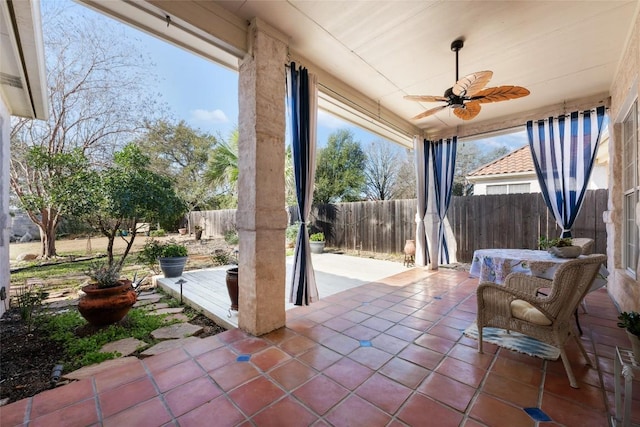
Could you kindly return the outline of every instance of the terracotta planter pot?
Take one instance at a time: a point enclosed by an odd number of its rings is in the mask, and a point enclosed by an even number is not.
[[[133,288],[130,280],[123,279],[120,286],[108,288],[98,288],[96,284],[90,284],[81,288],[86,295],[79,300],[78,309],[81,315],[93,326],[104,326],[116,323],[122,319],[136,302],[137,296]]]
[[[180,235],[186,235],[187,233],[187,228],[179,228],[178,231]]]
[[[234,267],[227,270],[226,275],[226,284],[231,303],[230,310],[238,311],[238,299],[239,295],[238,278],[238,267]]]
[[[416,251],[415,240],[406,240],[405,246],[404,247],[404,251],[405,255],[412,256],[414,256]]]

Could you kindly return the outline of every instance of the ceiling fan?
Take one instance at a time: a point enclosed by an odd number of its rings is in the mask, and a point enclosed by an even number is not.
[[[523,97],[530,94],[529,90],[523,87],[509,85],[483,89],[493,75],[493,71],[480,71],[465,76],[459,80],[458,73],[458,53],[464,44],[464,39],[457,39],[451,43],[451,50],[456,53],[456,82],[453,87],[447,89],[443,96],[417,95],[410,95],[403,97],[408,100],[423,102],[446,102],[446,105],[439,106],[428,110],[415,116],[411,120],[417,120],[434,114],[443,109],[450,107],[456,116],[464,120],[470,120],[477,116],[482,108],[479,104],[503,101]]]

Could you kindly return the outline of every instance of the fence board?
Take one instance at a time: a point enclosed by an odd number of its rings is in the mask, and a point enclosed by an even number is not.
[[[474,250],[485,248],[520,248],[537,249],[539,236],[559,237],[561,230],[548,210],[540,193],[523,194],[453,197],[447,216],[457,243],[457,258],[459,262],[471,262]],[[402,253],[406,239],[415,239],[415,223],[416,199],[370,202],[337,203],[333,208],[314,209],[309,222],[312,227],[322,230],[326,236],[328,246],[342,249],[388,253]],[[574,224],[573,233],[574,237],[586,237],[594,239],[594,253],[606,253],[606,228],[601,216],[607,208],[608,190],[591,190],[586,193],[583,206]],[[191,232],[196,224],[204,225],[204,238],[223,236],[226,231],[235,229],[235,210],[190,212]],[[297,209],[289,208],[290,224],[298,220]]]

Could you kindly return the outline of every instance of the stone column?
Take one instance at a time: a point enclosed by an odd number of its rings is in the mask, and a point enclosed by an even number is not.
[[[287,55],[286,38],[263,22],[255,19],[250,24],[249,39],[250,52],[241,62],[239,73],[239,170],[237,224],[239,236],[239,327],[250,334],[261,335],[285,326],[285,230],[287,222],[284,185],[285,121],[285,67]]]

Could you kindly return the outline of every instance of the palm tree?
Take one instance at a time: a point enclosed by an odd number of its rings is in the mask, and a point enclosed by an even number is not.
[[[213,151],[208,163],[206,172],[204,176],[207,184],[217,187],[219,199],[227,199],[225,200],[219,200],[220,207],[235,208],[237,205],[237,187],[239,171],[238,166],[238,144],[239,132],[237,128],[232,131],[227,140],[221,140]],[[288,206],[296,204],[295,185],[293,169],[292,151],[291,146],[287,146],[285,153],[285,193],[286,203]]]
[[[216,192],[220,199],[220,204],[226,206],[220,206],[231,208],[237,206],[237,188],[239,171],[238,166],[238,139],[239,133],[238,128],[234,129],[226,140],[221,140],[215,148],[208,162],[206,171],[204,176],[207,183],[216,187]]]

